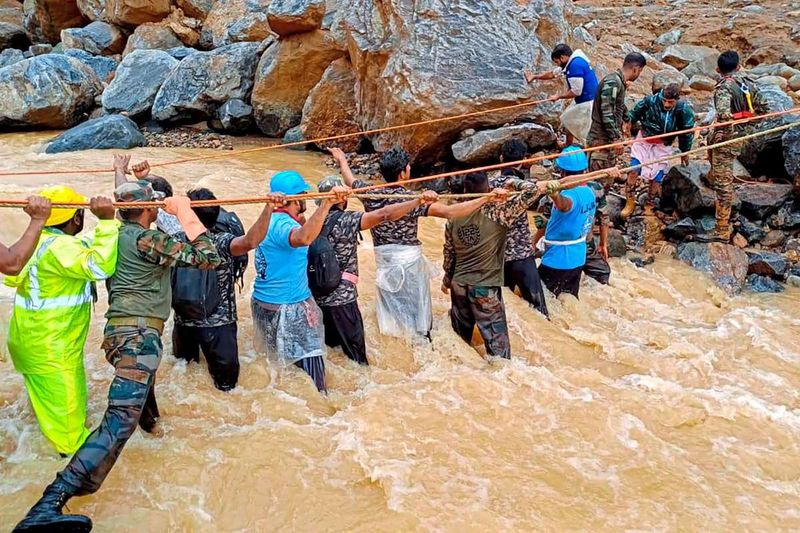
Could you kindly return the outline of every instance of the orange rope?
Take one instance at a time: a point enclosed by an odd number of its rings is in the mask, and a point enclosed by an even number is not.
[[[150,164],[151,168],[155,168],[200,161],[210,160],[258,152],[326,142],[398,130],[483,115],[538,105],[549,102],[549,98],[516,104],[485,110],[477,111],[451,116],[425,120],[411,123],[380,128],[313,139],[240,150],[227,151],[219,154],[180,159],[166,162]],[[42,171],[0,172],[0,176],[48,175],[53,174],[84,174],[114,172],[114,169],[100,168],[90,169],[51,171],[47,170]]]
[[[151,165],[152,168],[223,158],[308,144],[317,144],[329,141],[409,128],[436,123],[542,104],[550,100],[537,100],[497,108],[405,124],[345,134],[242,150],[228,151],[224,153],[175,160]],[[638,139],[631,139],[601,146],[586,148],[579,151],[586,153],[632,144],[638,140],[655,140],[705,130],[738,125],[754,121],[800,112],[800,108],[785,110],[741,119],[701,126],[669,133]],[[24,171],[16,172],[10,171],[0,172],[0,177],[35,175],[87,174],[113,172],[113,169],[74,169],[72,170],[62,170]],[[544,156],[513,162],[509,162],[492,169],[505,168],[557,158],[559,154],[552,154]],[[425,177],[392,184],[393,185],[426,181]],[[390,185],[379,184],[371,187],[376,188],[385,187]],[[462,170],[451,175],[463,174]],[[474,170],[476,171],[488,169],[488,167]]]

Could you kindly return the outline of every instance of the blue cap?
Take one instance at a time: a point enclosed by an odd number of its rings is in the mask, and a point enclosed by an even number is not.
[[[561,169],[568,172],[583,172],[587,170],[589,165],[587,155],[577,146],[573,145],[567,147],[562,151],[560,156],[556,160],[557,166]]]
[[[273,193],[282,193],[288,195],[293,195],[302,193],[310,190],[313,188],[304,181],[303,177],[297,171],[289,170],[277,172],[271,179],[270,184],[270,191]]]

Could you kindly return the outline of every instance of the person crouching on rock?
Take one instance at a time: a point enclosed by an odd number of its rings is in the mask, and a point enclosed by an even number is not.
[[[356,211],[347,211],[347,201],[333,205],[327,216],[320,236],[309,249],[309,278],[312,292],[322,312],[325,332],[325,344],[331,347],[341,347],[346,356],[357,363],[368,365],[362,315],[358,305],[357,283],[359,274],[357,249],[361,231],[370,229],[382,223],[399,220],[415,209],[436,202],[439,196],[433,191],[426,191],[417,198],[400,203],[390,204],[367,213]],[[317,186],[320,193],[327,193],[342,187],[342,180],[337,177],[328,177]],[[326,252],[332,248],[334,256],[326,259]],[[336,263],[331,265],[325,263],[331,259]],[[320,277],[314,274],[319,271]]]
[[[484,340],[487,353],[492,356],[511,358],[511,350],[502,292],[504,273],[506,237],[515,222],[539,196],[535,182],[511,178],[505,183],[506,188],[490,190],[489,178],[485,172],[474,172],[466,175],[463,180],[464,193],[486,194],[486,199],[492,201],[470,215],[453,219],[447,222],[445,233],[442,292],[451,296],[450,318],[453,330],[466,342],[470,342],[476,325]],[[509,189],[519,192],[509,199]]]
[[[602,283],[607,283],[609,274],[607,244],[608,217],[603,208],[605,201],[604,189],[599,183],[594,182],[565,189],[560,180],[539,182],[540,190],[550,196],[554,209],[544,229],[540,229],[535,237],[537,245],[544,244],[544,253],[538,270],[543,283],[556,297],[565,292],[578,297],[582,272],[587,269],[587,273]],[[585,154],[576,146],[565,148],[557,162],[565,176],[582,174],[588,167]],[[598,211],[600,215],[600,242],[595,254],[589,254],[589,238],[594,246],[592,230]],[[618,167],[610,167],[607,171],[610,178],[615,179],[621,177]],[[587,267],[587,257],[592,257],[592,263]]]
[[[661,183],[670,164],[666,161],[648,164],[651,161],[658,160],[673,154],[673,144],[675,137],[664,137],[652,140],[643,140],[644,137],[651,137],[694,128],[695,122],[694,111],[689,103],[680,99],[680,87],[676,84],[670,84],[657,94],[646,97],[638,102],[628,114],[628,122],[632,125],[639,123],[641,128],[637,137],[631,148],[631,166],[644,165],[640,169],[629,171],[626,187],[626,204],[620,215],[623,220],[633,215],[636,205],[636,186],[640,176],[649,183],[648,197],[645,210],[652,211],[655,200],[660,197]],[[685,153],[692,149],[694,133],[688,132],[678,136],[680,152]],[[684,155],[681,163],[686,167],[689,161],[688,156]]]
[[[331,208],[346,201],[351,191],[341,186],[331,189],[332,196],[325,199],[307,221],[301,222],[306,210],[306,200],[291,200],[272,214],[266,237],[256,250],[256,275],[252,303],[252,312],[254,324],[254,340],[256,348],[278,363],[295,365],[303,369],[312,378],[319,392],[327,392],[325,374],[323,339],[324,330],[322,313],[311,293],[307,272],[309,247],[320,234]],[[297,171],[280,171],[270,180],[270,190],[272,194],[301,195],[312,189]]]

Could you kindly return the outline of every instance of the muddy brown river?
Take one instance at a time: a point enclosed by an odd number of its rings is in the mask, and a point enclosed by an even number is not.
[[[791,287],[781,295],[728,297],[696,272],[666,257],[641,270],[624,260],[612,260],[613,275],[610,287],[585,280],[580,300],[549,301],[553,321],[548,322],[513,295],[505,293],[514,349],[512,361],[488,361],[451,332],[447,315],[449,301],[433,279],[434,330],[432,344],[380,336],[375,319],[374,258],[368,231],[358,254],[361,266],[360,301],[366,324],[369,368],[359,367],[337,351],[328,351],[329,396],[323,398],[302,371],[274,369],[253,347],[249,304],[252,268],[239,302],[242,373],[239,387],[227,395],[215,389],[203,363],[188,366],[173,359],[168,333],[157,387],[165,436],[156,439],[136,432],[99,493],[70,501],[70,511],[90,514],[98,532],[185,531],[222,532],[261,531],[771,531],[800,529],[800,290]],[[10,363],[4,341],[14,293],[3,287],[0,300],[0,531],[11,529],[67,460],[59,459],[38,430],[19,375]],[[155,170],[181,191],[196,185],[208,186],[220,198],[262,194],[273,171],[296,168],[314,183],[329,173],[319,155],[284,149]],[[111,167],[111,152],[96,151],[52,156],[39,153],[49,134],[0,135],[0,170]],[[106,295],[102,287],[86,349],[90,422],[94,427],[102,416],[112,372],[100,349]],[[111,174],[1,178],[1,197],[26,197],[45,185],[67,183],[85,195],[112,194]],[[423,219],[419,227],[427,258],[441,265],[443,221]],[[28,224],[23,212],[0,208],[0,239],[8,245]],[[198,149],[134,149],[134,162],[145,157],[154,162],[209,153]],[[254,220],[261,207],[236,208],[246,225]]]

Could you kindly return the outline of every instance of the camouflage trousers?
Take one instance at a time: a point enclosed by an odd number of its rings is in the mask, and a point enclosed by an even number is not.
[[[716,193],[716,215],[717,223],[716,232],[721,235],[728,236],[730,232],[730,218],[734,192],[734,180],[733,167],[737,154],[736,150],[730,147],[723,147],[711,150],[711,170],[709,176],[709,181]]]
[[[474,286],[451,283],[451,305],[450,316],[453,329],[467,343],[471,342],[474,328],[476,324],[484,341],[487,353],[491,355],[509,359],[511,355],[510,343],[501,287],[489,286]]]
[[[109,389],[107,410],[99,426],[93,431],[62,472],[57,475],[57,480],[75,489],[74,495],[92,494],[98,490],[114,465],[122,450],[138,425],[147,431],[151,430],[158,415],[153,388],[163,349],[160,331],[147,326],[143,320],[139,327],[106,325],[103,346],[107,359],[115,368],[115,376]]]
[[[593,172],[603,170],[617,165],[617,156],[612,150],[598,150],[589,154],[589,167],[588,172]],[[613,183],[613,179],[603,176],[597,180],[604,188],[608,189]]]

